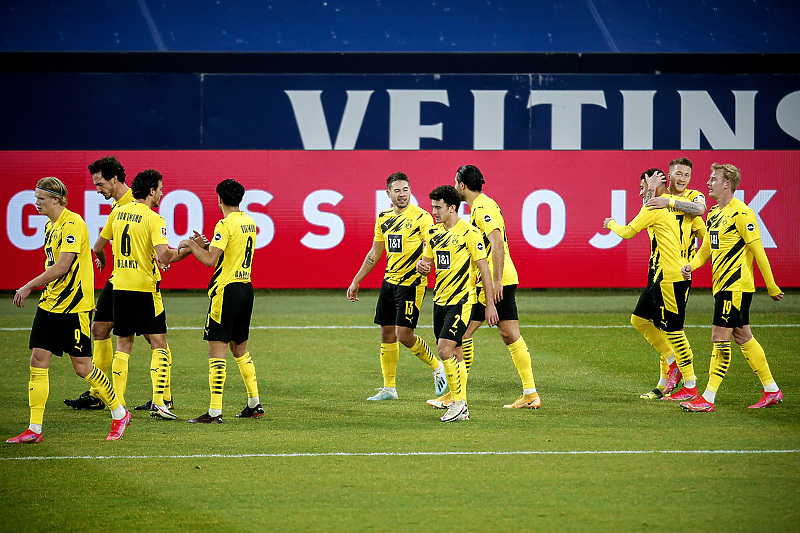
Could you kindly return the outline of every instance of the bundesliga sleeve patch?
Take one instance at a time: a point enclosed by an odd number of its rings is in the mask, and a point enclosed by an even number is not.
[[[482,251],[484,248],[484,246],[482,242],[478,242],[476,246],[479,251]]]
[[[76,240],[75,236],[70,234],[66,236],[65,241],[68,244],[74,244]]]
[[[221,233],[215,233],[214,237],[214,241],[219,241],[223,238],[222,237]]]
[[[492,221],[491,215],[487,214],[483,217],[484,222],[488,223]]]
[[[752,223],[748,223],[746,227],[747,231],[752,232],[755,230],[755,224],[751,222]]]

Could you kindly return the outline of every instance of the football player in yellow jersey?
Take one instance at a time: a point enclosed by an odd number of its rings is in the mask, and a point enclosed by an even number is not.
[[[91,361],[90,326],[91,313],[94,307],[94,279],[87,226],[79,215],[67,209],[67,189],[61,181],[54,177],[47,177],[38,181],[35,193],[35,204],[39,213],[46,216],[44,252],[46,256],[45,271],[16,291],[13,302],[20,308],[33,288],[45,285],[31,330],[29,348],[31,348],[29,389],[30,425],[22,434],[5,441],[11,443],[42,443],[43,414],[49,393],[49,368],[52,355],[69,354],[75,372],[91,386],[98,389],[101,400],[111,408],[112,424],[107,440],[120,440],[132,417],[116,397],[106,374],[94,366]]]
[[[681,237],[690,235],[691,222],[686,221],[684,217],[676,216],[673,207],[653,210],[643,206],[635,218],[626,226],[621,226],[612,218],[606,218],[602,226],[627,240],[646,227],[651,234],[651,258],[652,280],[640,298],[634,313],[635,317],[651,320],[656,327],[664,332],[675,356],[684,380],[684,387],[663,398],[675,401],[691,400],[697,398],[696,378],[693,367],[693,353],[684,332],[685,309],[690,287],[690,283],[682,278],[679,265],[683,260],[684,243]],[[666,195],[666,177],[661,172],[654,172],[646,179],[645,205],[651,197]]]
[[[734,191],[738,188],[741,178],[740,170],[733,165],[713,163],[712,173],[708,182],[709,196],[718,202],[710,211],[707,218],[708,235],[695,258],[681,270],[687,280],[693,271],[711,259],[712,267],[713,291],[715,303],[712,331],[713,348],[707,387],[702,396],[693,401],[682,402],[680,406],[689,411],[707,412],[714,411],[717,391],[729,367],[731,355],[731,336],[740,347],[745,358],[760,380],[763,388],[763,394],[759,401],[749,407],[753,409],[772,406],[782,402],[784,396],[771,374],[764,350],[752,334],[749,319],[749,309],[755,289],[754,283],[753,260],[755,258],[771,298],[779,302],[784,294],[776,284],[762,243],[755,213],[744,203],[734,197]]]
[[[108,375],[110,371],[114,352],[111,337],[113,326],[113,271],[98,297],[91,327],[93,342],[93,364]],[[107,200],[113,198],[112,213],[119,207],[135,201],[126,180],[125,169],[115,156],[106,156],[88,165],[88,169],[97,192]],[[94,410],[106,408],[96,389],[89,389],[75,399],[65,399],[63,403],[77,410],[84,409]],[[168,370],[167,385],[164,394],[165,405],[172,409],[171,380]],[[135,406],[135,410],[150,409],[150,401],[143,405]],[[168,364],[171,369],[171,356],[168,345]],[[95,260],[96,266],[100,269],[99,261]],[[149,336],[145,336],[149,343]]]
[[[530,353],[524,339],[520,334],[515,294],[519,282],[517,273],[509,252],[504,219],[498,204],[482,191],[485,180],[480,170],[472,165],[462,165],[455,174],[455,186],[460,196],[470,207],[470,224],[478,229],[486,251],[489,270],[492,277],[493,291],[487,292],[477,277],[478,272],[473,272],[473,280],[476,284],[476,298],[462,343],[463,355],[468,376],[474,357],[473,335],[485,320],[487,297],[494,303],[499,317],[498,333],[509,351],[522,383],[522,394],[513,402],[502,407],[507,408],[521,408],[538,409],[542,403],[535,384]],[[451,400],[446,396],[427,402],[435,407],[444,408]]]
[[[377,303],[374,322],[381,327],[380,361],[384,384],[376,394],[366,399],[373,401],[397,399],[396,375],[399,358],[399,342],[405,346],[433,371],[435,394],[442,394],[447,388],[444,366],[421,337],[414,334],[427,285],[427,278],[416,271],[416,264],[422,255],[425,235],[433,223],[432,215],[411,203],[411,190],[407,175],[397,171],[387,178],[387,194],[392,204],[392,208],[379,213],[375,225],[372,246],[347,291],[347,299],[357,302],[360,283],[375,266],[385,250],[387,258],[387,264]]]
[[[669,185],[668,194],[677,198],[671,205],[674,209],[694,216],[702,216],[706,211],[706,204],[704,195],[700,192],[696,190],[688,189],[691,178],[693,164],[686,156],[672,160],[669,164]],[[652,197],[647,201],[645,205],[650,208],[662,208],[670,206],[668,197]]]
[[[688,262],[695,256],[695,246],[696,238],[702,239],[705,233],[705,225],[701,218],[706,210],[705,196],[701,192],[687,188],[690,182],[693,165],[692,161],[684,156],[673,160],[669,164],[669,187],[668,194],[672,196],[674,201],[670,204],[670,198],[666,196],[654,196],[645,203],[651,209],[664,208],[670,205],[677,211],[685,213],[693,221],[692,228],[693,234],[692,238],[686,240],[686,258]],[[680,371],[674,363],[674,356],[671,352],[665,356],[662,352],[661,361],[661,378],[657,387],[650,392],[642,395],[642,398],[651,399],[658,398],[673,391],[678,385],[682,377]],[[648,328],[638,319],[634,325],[638,328]],[[663,348],[663,341],[658,344]]]
[[[112,214],[93,247],[100,269],[106,264],[104,248],[109,241],[113,239],[114,282],[113,307],[114,333],[117,337],[117,344],[112,367],[114,389],[123,404],[127,384],[128,362],[136,335],[148,335],[152,351],[150,371],[153,388],[153,395],[150,412],[151,417],[172,420],[178,418],[165,406],[163,397],[169,371],[169,358],[166,339],[166,317],[159,287],[161,278],[157,261],[164,265],[168,265],[190,254],[189,250],[180,253],[168,247],[165,220],[151,209],[158,206],[163,195],[163,177],[158,171],[151,169],[138,173],[131,185],[134,202],[120,207]]]
[[[216,186],[218,205],[223,217],[215,226],[214,235],[210,244],[195,230],[195,238],[181,241],[178,252],[187,249],[205,265],[215,268],[208,287],[210,302],[203,338],[209,342],[209,372],[210,406],[206,413],[188,421],[192,423],[221,423],[223,390],[226,378],[226,357],[229,346],[241,373],[248,395],[248,403],[236,418],[258,418],[264,414],[259,397],[255,367],[247,348],[254,298],[251,276],[257,233],[256,225],[253,219],[238,208],[245,194],[245,187],[233,179],[225,179]]]
[[[494,294],[484,244],[479,231],[459,217],[458,210],[462,200],[455,188],[450,185],[441,185],[429,193],[435,225],[428,231],[423,255],[416,267],[418,272],[427,276],[435,263],[436,275],[433,322],[439,355],[443,362],[452,396],[452,400],[441,420],[447,422],[470,419],[466,401],[467,375],[461,346],[473,303],[476,299],[473,272],[477,270],[487,293]],[[498,316],[493,299],[489,298],[486,305],[485,317],[489,326],[498,324]]]
[[[681,224],[681,239],[683,243],[682,253],[686,260],[691,260],[695,252],[695,239],[704,237],[705,228],[701,215],[705,210],[705,197],[698,191],[687,189],[691,176],[692,162],[686,158],[678,158],[669,163],[669,194],[651,197],[643,204],[650,209],[668,208],[671,204],[674,214]],[[639,397],[645,399],[659,399],[675,390],[683,378],[671,347],[664,334],[648,319],[638,306],[631,315],[631,323],[660,354],[660,379],[655,388]],[[652,229],[648,227],[648,233],[651,243],[651,254],[648,275],[648,285],[653,284],[654,272],[653,267],[658,258]],[[650,168],[640,176],[640,196],[644,199],[647,188],[645,179],[655,173],[664,174],[660,169]],[[647,288],[641,297],[643,306],[647,307]],[[690,201],[678,200],[683,197]]]

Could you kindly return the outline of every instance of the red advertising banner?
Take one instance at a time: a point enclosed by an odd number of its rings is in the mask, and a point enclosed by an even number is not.
[[[483,191],[502,207],[512,257],[519,273],[521,287],[642,287],[646,282],[649,239],[643,233],[626,242],[601,227],[605,217],[611,216],[628,223],[640,209],[639,176],[646,168],[657,167],[666,172],[669,160],[686,155],[694,164],[691,187],[707,194],[706,182],[713,162],[734,164],[742,170],[742,181],[737,196],[753,208],[759,218],[762,239],[779,286],[800,287],[799,191],[792,181],[800,169],[799,151],[458,151],[126,151],[113,153],[81,151],[0,152],[0,203],[5,215],[0,223],[0,244],[7,255],[0,265],[0,289],[16,289],[43,270],[43,217],[34,209],[34,185],[43,176],[57,176],[69,187],[69,208],[85,218],[92,241],[98,236],[111,205],[95,192],[86,165],[105,155],[116,155],[126,169],[128,184],[143,169],[155,168],[164,175],[164,195],[159,211],[165,219],[172,247],[195,229],[210,236],[220,215],[214,188],[221,179],[235,178],[248,189],[242,207],[253,216],[259,229],[252,281],[257,288],[347,288],[370,248],[376,213],[391,206],[385,192],[385,178],[400,170],[409,176],[416,203],[429,210],[428,192],[439,184],[452,184],[458,166],[469,163],[480,167],[487,181]],[[205,288],[212,272],[190,256],[164,273],[163,288]],[[361,287],[379,287],[385,262],[378,264]],[[710,266],[695,273],[695,286],[710,287]],[[103,286],[110,272],[96,273],[96,287]]]

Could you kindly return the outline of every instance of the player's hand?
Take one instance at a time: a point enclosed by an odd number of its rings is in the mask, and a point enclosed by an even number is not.
[[[784,294],[783,292],[779,292],[781,293],[771,296],[771,298],[775,301],[779,301],[783,298]]]
[[[610,222],[614,222],[616,220],[612,217],[609,217],[605,219],[603,223],[603,228],[605,229],[609,229],[609,226]]]
[[[424,260],[419,260],[416,264],[416,271],[425,276],[429,275],[432,270],[432,264],[428,262],[422,261]]]
[[[662,197],[653,197],[644,205],[651,210],[658,209],[667,207],[669,204],[669,199]]]
[[[95,265],[99,272],[103,270],[105,266],[105,262],[100,259],[101,258],[96,257],[94,261]]]
[[[492,305],[487,305],[485,313],[486,322],[489,326],[493,326],[497,325],[499,321],[499,317],[496,309],[493,303]]]
[[[685,281],[686,280],[691,280],[692,276],[691,273],[693,269],[692,269],[691,265],[687,264],[688,265],[683,266],[681,270],[681,273]]]
[[[193,229],[193,235],[190,240],[194,241],[200,248],[207,249],[210,243],[206,237],[202,234]]]
[[[647,187],[655,192],[658,187],[664,182],[665,178],[664,174],[660,172],[654,172],[650,177],[646,179]]]
[[[355,284],[351,284],[351,285],[347,290],[347,299],[353,302],[359,301],[357,296],[359,288],[359,285]]]
[[[31,289],[26,285],[17,290],[15,293],[13,301],[14,305],[20,308],[24,307],[24,301],[26,297],[31,293]]]
[[[503,287],[501,281],[496,281],[498,282],[493,282],[493,300],[495,304],[499,303],[503,298]]]
[[[156,262],[158,267],[162,272],[166,272],[170,269],[170,265],[162,263],[158,258],[156,258]]]

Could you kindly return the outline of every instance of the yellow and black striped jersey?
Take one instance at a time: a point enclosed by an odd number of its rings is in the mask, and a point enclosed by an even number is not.
[[[746,245],[761,238],[755,214],[743,201],[733,198],[723,209],[715,205],[709,212],[706,223],[707,235],[698,255],[706,258],[710,255],[712,263],[712,290],[714,294],[720,291],[754,292],[753,255]]]
[[[499,230],[504,244],[504,258],[502,278],[502,286],[515,285],[519,283],[518,275],[510,255],[506,234],[504,219],[497,203],[481,192],[475,199],[471,208],[470,223],[481,231],[490,271],[493,276],[492,246],[488,236],[493,230]],[[477,286],[482,286],[479,273],[475,271],[475,282]]]
[[[221,292],[225,286],[231,283],[250,283],[257,232],[256,224],[253,219],[242,211],[238,211],[230,213],[216,224],[213,237],[210,246],[223,250],[215,266],[214,273],[209,283],[208,292],[210,298]]]
[[[379,242],[383,240],[387,258],[387,264],[384,277],[386,281],[398,285],[413,286],[422,284],[427,287],[427,277],[423,276],[416,271],[416,263],[421,258],[426,234],[433,224],[432,216],[426,211],[410,203],[405,210],[398,215],[391,209],[379,213],[374,230],[374,241]]]
[[[75,258],[64,275],[46,285],[39,301],[39,307],[46,311],[57,313],[74,313],[91,311],[94,307],[94,275],[88,229],[83,219],[74,212],[64,209],[55,222],[48,220],[45,226],[45,238],[44,249],[46,257],[45,268],[48,269],[57,263],[61,253],[76,253]]]
[[[113,218],[112,214],[113,215],[117,208],[134,202],[134,198],[133,196],[132,189],[129,188],[123,196],[119,200],[115,200],[112,205],[111,212],[106,221],[103,229],[104,231],[107,226],[109,229],[107,234],[111,234],[110,225]],[[113,269],[111,275],[108,279],[113,282]]]
[[[114,289],[144,292],[156,292],[157,282],[162,279],[156,263],[155,246],[168,243],[165,220],[142,202],[134,202],[118,208],[108,217],[112,219],[110,227],[105,226],[100,235],[113,242]]]
[[[687,246],[685,252],[685,258],[689,261],[694,258],[696,253],[695,238],[702,239],[705,235],[705,224],[701,216],[697,216],[687,215],[692,223],[691,227],[692,237],[686,241]],[[685,189],[681,196],[673,195],[677,200],[687,200],[694,203],[700,203],[704,206],[706,206],[705,196],[697,190]]]
[[[688,261],[684,259],[686,248],[683,240],[691,238],[691,222],[686,220],[685,214],[671,207],[651,210],[643,206],[638,214],[626,227],[615,222],[609,223],[609,228],[623,238],[628,239],[632,237],[643,229],[647,228],[650,241],[649,283],[657,283],[661,281],[671,282],[682,281],[681,269]]]
[[[470,299],[474,300],[475,286],[470,282],[471,274],[477,261],[486,257],[485,247],[480,233],[476,228],[459,218],[456,224],[448,230],[441,224],[437,224],[428,230],[426,241],[427,245],[424,249],[423,256],[433,260],[436,268],[436,281],[434,291],[434,303],[441,306],[452,305],[466,302]]]

